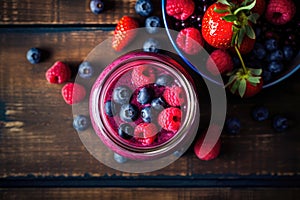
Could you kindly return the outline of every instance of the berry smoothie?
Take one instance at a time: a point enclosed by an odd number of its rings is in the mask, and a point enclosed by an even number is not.
[[[134,159],[148,159],[143,155],[152,151],[157,151],[169,144],[176,143],[176,140],[183,137],[181,130],[188,118],[187,115],[191,110],[188,105],[189,89],[193,84],[186,71],[177,63],[168,57],[157,54],[147,53],[131,53],[116,60],[103,71],[95,83],[91,92],[90,103],[92,106],[90,107],[91,117],[94,129],[105,145],[120,155]],[[142,57],[142,59],[135,59],[138,57]]]

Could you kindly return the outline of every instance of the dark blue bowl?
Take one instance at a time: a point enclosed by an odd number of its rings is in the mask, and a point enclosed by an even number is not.
[[[169,17],[166,13],[166,0],[162,0],[162,5],[161,3],[162,8],[162,12],[163,18],[164,23],[167,34],[174,48],[183,61],[193,70],[204,78],[210,81],[219,85],[223,86],[223,83],[213,79],[212,77],[207,75],[205,71],[200,71],[193,65],[179,48],[176,43],[176,38],[174,38],[174,34],[172,35],[169,31],[173,29],[169,23]],[[274,85],[282,81],[290,76],[297,71],[300,67],[300,52],[298,52],[298,54],[288,67],[287,65],[286,67],[287,69],[271,81],[263,85],[263,89]]]

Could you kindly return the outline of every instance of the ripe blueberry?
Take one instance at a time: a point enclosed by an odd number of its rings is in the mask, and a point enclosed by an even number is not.
[[[90,3],[90,7],[91,11],[95,14],[101,14],[99,13],[103,12],[104,8],[104,4],[102,0],[91,0]]]
[[[142,104],[146,104],[150,102],[154,94],[153,90],[150,88],[143,87],[141,90],[140,88],[140,90],[137,97],[137,101]]]
[[[134,129],[130,124],[126,123],[123,123],[125,124],[121,124],[118,129],[118,132],[119,136],[123,138],[124,139],[128,140],[132,138],[134,134]]]
[[[125,121],[126,122],[130,122],[135,121],[138,117],[138,111],[137,107],[131,104],[125,104],[121,106],[120,111],[120,116],[121,120]]]
[[[29,49],[26,56],[28,61],[32,64],[35,64],[40,62],[41,58],[41,50],[37,48],[33,48]]]
[[[129,103],[130,97],[131,99],[132,91],[126,86],[119,86],[113,90],[113,94],[112,97],[114,101],[115,102],[119,104],[125,104]]]
[[[75,117],[73,121],[73,127],[78,131],[83,131],[87,129],[90,123],[89,119],[85,116],[83,115],[79,115]]]
[[[80,77],[86,79],[91,78],[93,74],[93,69],[89,62],[85,61],[83,62],[79,65],[79,67],[78,72]]]
[[[157,53],[159,51],[160,47],[159,41],[155,39],[151,38],[149,38],[144,42],[143,46],[143,50],[146,52],[152,52]]]
[[[146,31],[150,34],[154,34],[158,32],[159,31],[159,27],[161,27],[161,21],[159,17],[155,16],[150,16],[152,17],[148,17],[145,21],[145,25]]]
[[[138,14],[142,16],[149,16],[150,12],[151,14],[153,10],[153,5],[151,1],[149,0],[137,0],[136,4],[135,5],[135,9]]]

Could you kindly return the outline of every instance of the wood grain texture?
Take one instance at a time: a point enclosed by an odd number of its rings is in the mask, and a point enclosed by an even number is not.
[[[280,199],[284,199],[295,200],[300,198],[300,190],[295,188],[287,188],[283,189],[271,188],[239,188],[235,189],[231,188],[184,188],[131,188],[60,188],[35,188],[21,189],[14,188],[10,189],[0,189],[0,198],[8,200],[16,199],[20,200],[27,199],[35,200],[46,199],[94,199],[111,200],[122,199],[126,200],[129,199],[133,200],[137,199],[150,200],[154,199],[175,200],[182,200],[180,199],[191,200],[231,200],[235,199],[260,200],[271,199],[275,200]]]
[[[109,37],[112,33],[99,30],[85,30],[63,29],[56,31],[49,29],[26,29],[22,30],[12,29],[1,29],[0,34],[1,47],[0,52],[0,149],[0,178],[12,176],[27,176],[28,174],[36,176],[83,176],[87,173],[93,176],[113,175],[128,176],[137,176],[137,174],[122,173],[104,166],[91,156],[82,144],[76,132],[72,127],[72,114],[71,107],[64,103],[60,93],[62,85],[49,85],[45,79],[45,72],[57,59],[69,64],[74,69],[97,44]],[[169,176],[178,175],[184,176],[209,174],[266,175],[284,175],[291,176],[300,174],[300,164],[299,156],[300,152],[299,117],[299,98],[299,72],[283,83],[266,90],[261,94],[251,99],[243,100],[229,95],[228,106],[228,115],[234,115],[241,119],[243,128],[239,135],[233,136],[223,133],[222,154],[215,160],[207,162],[198,160],[191,149],[180,159],[164,169],[143,175],[165,175]],[[292,123],[290,129],[284,133],[275,133],[271,127],[271,120],[259,123],[252,120],[250,116],[251,109],[258,104],[265,104],[270,108],[271,114],[282,113],[286,115]],[[48,56],[41,64],[32,65],[28,63],[25,56],[28,49],[35,46],[48,51]]]
[[[134,8],[135,6],[136,0],[104,0],[105,6],[104,12],[98,15],[92,13],[89,6],[90,0],[82,0],[78,1],[70,0],[57,0],[49,1],[27,0],[2,0],[0,3],[0,25],[55,25],[59,24],[68,25],[99,25],[116,24],[122,16],[127,15],[141,19],[143,18],[137,15]],[[155,12],[152,14],[160,14],[160,0],[153,0],[155,7]]]

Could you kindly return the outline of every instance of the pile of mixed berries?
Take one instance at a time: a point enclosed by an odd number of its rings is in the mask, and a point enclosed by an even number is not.
[[[231,92],[246,97],[252,96],[259,92],[263,84],[269,81],[275,76],[283,71],[285,67],[299,53],[299,19],[295,19],[296,7],[292,0],[207,0],[166,0],[166,10],[168,15],[172,17],[173,27],[179,31],[176,41],[179,48],[187,54],[196,55],[204,48],[209,52],[210,56],[207,61],[206,69],[213,75],[230,75],[227,85]],[[115,86],[107,98],[103,107],[107,118],[114,127],[118,137],[123,140],[135,145],[150,146],[163,143],[172,137],[180,128],[186,100],[185,93],[172,76],[158,72],[148,66],[141,66],[133,69],[130,73],[130,82]],[[57,60],[46,72],[46,80],[52,84],[65,84],[61,91],[63,98],[68,105],[77,104],[85,98],[87,93],[84,87],[76,83],[68,82],[72,75],[69,65]],[[114,32],[112,46],[117,52],[122,50],[135,38],[135,32],[128,31],[140,27],[139,22],[132,17],[124,16],[119,21]],[[162,24],[160,18],[156,16],[150,16],[153,12],[153,3],[149,0],[136,0],[135,9],[140,16],[145,17],[145,28],[150,35],[157,33]],[[195,143],[194,150],[195,154],[202,160],[210,160],[216,158],[220,152],[221,143],[219,139],[212,149],[204,150],[202,144],[206,134],[202,135]],[[224,126],[226,133],[235,134],[240,133],[241,121],[235,117],[228,117]],[[277,114],[272,121],[273,129],[279,132],[285,131],[289,126],[287,117]],[[252,116],[255,121],[266,121],[269,117],[269,110],[263,106],[253,108]],[[88,62],[84,62],[79,65],[78,74],[82,79],[90,79],[94,74],[93,68]],[[76,130],[83,131],[89,127],[90,123],[89,118],[84,115],[79,115],[74,118],[73,125]],[[39,63],[42,59],[43,53],[41,49],[31,48],[26,55],[29,62],[33,64]],[[150,37],[143,45],[144,51],[157,52],[159,48],[159,41]],[[95,14],[101,14],[105,7],[103,0],[90,0],[90,9]],[[122,163],[127,161],[124,157],[114,154],[116,161]],[[221,132],[220,127],[213,125],[210,130],[214,132]],[[204,156],[203,151],[209,151]]]
[[[263,85],[277,78],[285,69],[299,52],[299,41],[300,23],[299,18],[296,18],[296,6],[293,0],[204,0],[166,0],[166,12],[170,17],[170,21],[171,25],[175,30],[180,31],[176,39],[177,46],[185,53],[189,55],[196,55],[204,48],[210,55],[206,64],[206,70],[213,75],[217,75],[221,74],[227,82],[227,87],[232,93],[240,95],[242,97],[250,97],[256,95],[261,89]]]
[[[161,72],[152,66],[144,65],[136,66],[133,69],[119,77],[117,82],[111,85],[112,89],[107,93],[104,108],[108,122],[118,135],[121,138],[128,143],[137,146],[151,146],[162,143],[168,140],[180,129],[182,119],[182,114],[186,102],[185,98],[186,95],[183,89],[171,75]]]

